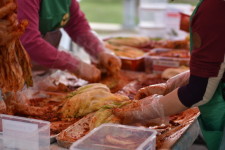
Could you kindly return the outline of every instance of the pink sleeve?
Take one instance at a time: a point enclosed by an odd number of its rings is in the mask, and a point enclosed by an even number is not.
[[[68,23],[64,28],[74,42],[81,46],[85,48],[85,49],[91,56],[96,57],[97,57],[98,53],[104,50],[103,45],[96,35],[91,32],[91,29],[86,18],[85,17],[84,13],[80,10],[79,4],[76,0],[72,0],[70,11],[70,19]]]
[[[39,12],[41,0],[18,0],[18,17],[21,21],[21,19],[25,19],[29,21],[29,24],[25,32],[21,37],[21,41],[30,56],[32,60],[43,66],[50,68],[55,68],[65,70],[70,70],[68,71],[74,70],[74,66],[75,68],[79,60],[77,60],[69,54],[61,51],[59,51],[43,39],[39,30]]]

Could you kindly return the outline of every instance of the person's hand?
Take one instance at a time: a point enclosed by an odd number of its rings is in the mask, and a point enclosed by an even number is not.
[[[74,72],[74,74],[80,78],[81,78],[90,82],[95,82],[99,81],[101,77],[101,73],[99,69],[97,69],[94,65],[88,64],[84,62],[80,61],[78,65],[78,66]]]
[[[179,74],[171,78],[165,83],[158,84],[152,85],[139,89],[135,97],[135,99],[140,99],[145,97],[150,96],[154,94],[165,95],[171,92],[175,89],[182,86],[186,85],[188,83],[190,75],[190,73],[189,71],[185,71],[185,72]]]
[[[120,71],[121,67],[121,60],[119,58],[112,54],[108,52],[104,52],[106,51],[102,52],[99,55],[99,61],[100,65],[104,67],[107,71],[109,71],[110,74],[116,74]]]
[[[114,108],[113,110],[113,114],[119,118],[120,118],[123,124],[129,124],[142,123],[149,122],[149,120],[153,119],[160,118],[164,117],[164,110],[162,105],[159,101],[162,96],[160,95],[153,95],[140,100],[134,101],[131,103],[122,107],[123,108]]]

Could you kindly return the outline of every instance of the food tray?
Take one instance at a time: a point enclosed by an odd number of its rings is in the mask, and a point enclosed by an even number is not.
[[[172,147],[171,149],[173,150],[177,150],[190,149],[190,146],[193,144],[195,140],[198,136],[200,132],[200,128],[197,120],[195,120],[183,134]]]

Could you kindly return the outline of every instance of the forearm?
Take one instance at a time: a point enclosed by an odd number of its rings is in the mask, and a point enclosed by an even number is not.
[[[79,61],[76,57],[74,57],[70,54],[63,51],[60,51],[45,41],[43,40],[45,39],[39,38],[33,39],[29,41],[24,39],[25,38],[21,38],[23,44],[26,49],[32,60],[42,66],[49,68],[59,69],[64,70],[68,70],[70,71],[75,70],[76,67]]]
[[[164,110],[164,115],[167,116],[173,115],[181,112],[189,108],[185,106],[181,103],[181,102],[178,96],[178,89],[175,89],[175,90],[168,94],[164,96],[159,100],[162,105],[162,106]]]
[[[171,92],[177,88],[187,85],[189,82],[190,75],[190,71],[186,71],[184,72],[183,72],[167,80],[166,85],[166,90],[164,94],[167,94]]]
[[[103,51],[103,45],[96,35],[91,32],[91,29],[87,20],[84,14],[80,9],[78,2],[74,1],[72,1],[70,9],[70,15],[71,13],[70,19],[66,26],[64,28],[69,35],[75,43],[76,43],[80,46],[84,47],[84,48],[90,55],[94,57],[98,57],[99,52]]]
[[[76,40],[76,43],[84,48],[86,52],[92,56],[93,57],[98,59],[100,53],[104,51],[104,47],[101,41],[93,32],[89,31],[88,31],[86,32],[85,32],[79,35],[78,36]]]

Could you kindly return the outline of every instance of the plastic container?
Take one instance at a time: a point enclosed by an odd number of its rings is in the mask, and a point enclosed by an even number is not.
[[[173,32],[178,32],[177,33],[177,35],[180,28],[180,22],[181,16],[179,12],[175,10],[167,10],[166,17],[166,23],[167,29],[169,34],[173,34]],[[176,33],[174,33],[174,36],[177,36]]]
[[[99,127],[93,130],[88,134],[87,135],[76,142],[70,147],[70,150],[107,150],[138,150],[155,150],[156,144],[156,131],[147,128],[135,127],[113,124],[104,124]]]
[[[166,31],[165,33],[166,27],[166,22],[165,17],[166,19],[167,0],[142,0],[140,1],[139,12],[139,26],[140,34],[146,35],[152,37],[165,37]]]
[[[143,71],[145,70],[144,63],[145,56],[141,56],[143,57],[132,58],[124,57],[118,57],[120,58],[122,63],[122,67],[121,68],[125,70],[138,71]]]
[[[143,25],[145,24],[140,24],[138,30],[140,35],[148,36],[154,38],[165,38],[166,36],[166,28],[164,27],[150,27]]]
[[[166,9],[162,7],[151,8],[145,7],[140,7],[139,10],[139,21],[140,19],[139,25],[141,26],[145,26],[150,28],[159,27],[164,27],[166,26],[165,22],[166,12],[165,14],[166,10]]]
[[[155,37],[161,37],[161,38],[165,37],[166,33],[166,8],[160,7],[151,8],[145,7],[140,7],[139,10],[139,33],[146,36]]]
[[[140,0],[140,6],[143,6],[151,8],[152,7],[156,7],[165,8],[168,2],[168,0]]]
[[[187,50],[178,50],[174,51],[174,57],[173,54],[166,53],[169,52],[173,52],[173,50],[169,49],[164,49],[156,48],[158,49],[153,49],[150,54],[150,56],[146,56],[145,59],[145,70],[148,74],[149,73],[161,74],[165,69],[170,68],[177,68],[183,66],[189,66],[190,56],[189,58],[189,53]],[[178,52],[177,54],[176,56],[176,52]],[[173,57],[168,57],[171,56]],[[180,55],[179,52],[180,51]],[[152,54],[154,55],[151,55]]]
[[[28,150],[40,150],[38,149],[45,150],[49,150],[50,148],[50,122],[33,119],[26,118],[13,116],[5,115],[1,114],[0,117],[0,132],[2,133],[0,141],[0,149],[9,150],[9,149]]]

